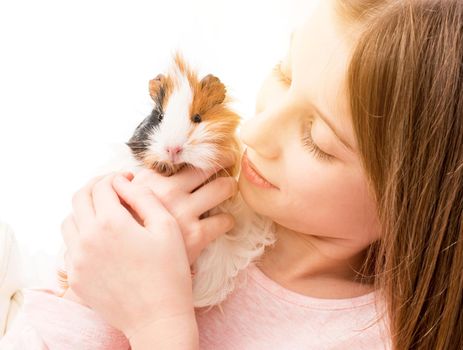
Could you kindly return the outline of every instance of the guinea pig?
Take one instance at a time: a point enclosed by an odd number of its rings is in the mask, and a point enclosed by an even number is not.
[[[151,113],[138,125],[127,143],[132,159],[136,164],[135,171],[144,167],[154,170],[165,176],[171,176],[185,166],[192,166],[199,169],[206,170],[216,166],[223,156],[228,156],[236,161],[232,167],[220,170],[215,176],[232,176],[237,179],[240,169],[242,149],[236,130],[240,122],[240,118],[229,106],[231,100],[227,93],[225,85],[216,76],[209,74],[199,79],[197,74],[186,62],[178,51],[173,54],[172,64],[166,72],[149,81],[149,93],[154,103]],[[195,307],[219,305],[236,286],[238,273],[261,255],[265,247],[275,242],[274,225],[272,221],[255,213],[247,206],[239,193],[203,215],[199,219],[226,211],[235,217],[235,225],[233,229],[212,241],[201,253],[193,265],[193,295]]]
[[[176,52],[169,70],[166,74],[160,74],[149,82],[149,92],[154,104],[151,114],[140,123],[127,144],[130,148],[134,158],[143,166],[153,169],[166,176],[170,176],[186,165],[205,170],[215,166],[223,155],[227,155],[236,161],[233,167],[219,171],[216,176],[239,176],[242,147],[236,132],[241,119],[229,106],[231,100],[227,93],[225,85],[216,76],[209,74],[199,79],[196,72],[187,64],[180,53]],[[275,239],[273,222],[254,213],[246,205],[239,193],[204,215],[228,212],[235,217],[235,228],[211,242],[203,251],[193,265],[193,294],[195,307],[203,307],[219,304],[235,287],[235,279],[240,271],[263,253],[265,246],[273,244]]]

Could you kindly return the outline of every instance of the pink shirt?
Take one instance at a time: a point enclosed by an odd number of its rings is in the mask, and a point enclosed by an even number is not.
[[[374,306],[374,293],[348,299],[321,299],[309,297],[286,289],[269,278],[253,264],[242,272],[239,285],[226,301],[221,304],[222,311],[217,306],[210,310],[198,309],[196,313],[200,338],[200,350],[217,349],[331,349],[381,350],[391,348],[385,325],[384,318],[375,323],[379,315]],[[25,290],[24,304],[20,314],[7,334],[0,342],[0,349],[31,349],[90,350],[107,349],[115,350],[130,349],[130,345],[124,335],[104,322],[95,312],[79,304],[55,296],[51,291],[39,290]]]

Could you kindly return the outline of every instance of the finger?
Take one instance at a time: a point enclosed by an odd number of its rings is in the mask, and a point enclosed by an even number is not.
[[[90,218],[95,217],[95,211],[93,206],[92,193],[92,189],[94,185],[104,177],[104,175],[96,177],[92,179],[73,196],[72,203],[73,213],[76,225],[78,228],[82,228],[84,222]]]
[[[230,157],[222,156],[222,159],[212,161],[212,165],[206,169],[203,169],[189,165],[185,166],[177,173],[172,176],[172,181],[175,181],[178,187],[185,191],[189,193],[196,189],[219,171],[227,168],[232,166],[236,162]]]
[[[165,223],[169,221],[175,222],[175,220],[165,207],[163,206],[161,202],[148,187],[136,185],[132,183],[122,176],[116,176],[113,182],[113,186],[117,193],[133,210],[137,214],[144,226],[151,231],[156,231],[155,223]]]
[[[143,186],[147,186],[152,189],[153,184],[158,185],[160,178],[164,178],[164,176],[160,175],[154,171],[150,169],[141,169],[136,176],[130,172],[123,172],[119,174],[123,176],[133,183],[136,184],[140,184]],[[119,199],[124,207],[141,226],[143,223],[140,218],[126,202],[119,196]]]
[[[128,213],[122,204],[113,186],[113,181],[116,176],[120,176],[124,178],[129,181],[125,176],[117,173],[113,173],[106,176],[94,185],[92,192],[93,204],[95,211],[95,217],[103,219],[113,219],[117,218],[118,220],[124,217],[127,218]]]
[[[231,177],[220,177],[206,184],[191,194],[189,199],[190,203],[188,205],[192,209],[194,216],[198,217],[205,212],[217,206],[237,193],[238,189],[237,181]]]
[[[119,196],[119,193],[118,195],[122,205],[132,217],[136,220],[139,225],[143,225],[143,222],[136,212]],[[117,194],[117,191],[116,192]]]
[[[158,197],[163,198],[163,190],[170,188],[174,188],[182,192],[191,192],[191,188],[195,186],[195,184],[201,182],[193,178],[202,175],[203,182],[207,180],[214,172],[210,171],[206,174],[203,170],[187,165],[174,175],[167,177],[164,176],[151,169],[143,169],[138,172],[132,182],[138,184],[149,187]],[[183,173],[188,169],[187,175]]]
[[[184,167],[177,173],[169,177],[165,177],[150,169],[143,169],[134,177],[133,182],[138,184],[142,184],[149,187],[154,193],[162,199],[163,198],[163,189],[170,188],[175,188],[175,189],[185,193],[190,193],[200,187],[203,183],[211,181],[218,171],[222,169],[222,166],[218,166],[214,168],[210,168],[206,170],[188,165]]]
[[[69,214],[62,223],[61,228],[61,234],[63,238],[65,244],[67,248],[67,252],[68,252],[73,249],[72,248],[77,240],[79,236],[79,232],[76,224],[72,214]]]
[[[226,213],[221,213],[205,218],[199,221],[201,236],[199,239],[200,245],[200,250],[204,249],[207,245],[218,237],[226,233],[231,230],[235,224],[235,220],[232,214]]]

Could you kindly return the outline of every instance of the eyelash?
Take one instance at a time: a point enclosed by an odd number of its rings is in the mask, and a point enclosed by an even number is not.
[[[315,144],[311,135],[312,123],[312,121],[310,121],[310,128],[306,129],[302,139],[304,146],[306,146],[314,155],[317,158],[324,161],[332,161],[334,157],[324,152]]]
[[[312,121],[310,121],[310,126],[305,132],[305,134],[302,139],[304,145],[313,153],[315,157],[321,160],[328,161],[332,161],[334,157],[322,151],[314,142],[311,135]],[[279,61],[275,66],[273,70],[276,74],[277,79],[282,83],[288,86],[291,85],[292,80],[284,74],[281,68],[282,61]]]

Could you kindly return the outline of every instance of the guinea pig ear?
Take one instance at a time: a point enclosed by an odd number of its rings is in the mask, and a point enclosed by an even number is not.
[[[152,99],[156,102],[162,103],[163,96],[165,92],[164,91],[166,78],[163,74],[159,74],[153,79],[149,81],[149,92]]]
[[[202,78],[200,84],[201,92],[205,94],[208,98],[211,103],[211,107],[213,105],[222,103],[225,99],[226,91],[225,85],[215,76],[210,74]]]

